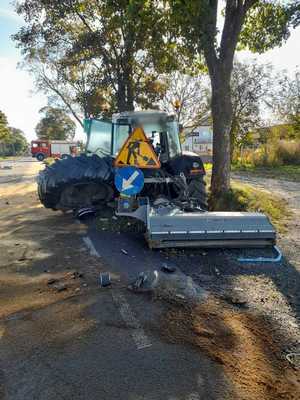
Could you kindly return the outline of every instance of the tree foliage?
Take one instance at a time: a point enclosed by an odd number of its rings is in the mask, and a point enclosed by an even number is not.
[[[76,126],[74,122],[68,115],[64,110],[57,108],[49,107],[45,107],[40,110],[40,113],[44,114],[39,123],[37,124],[36,129],[37,137],[41,139],[56,140],[73,140],[75,134]]]
[[[0,139],[1,141],[6,139],[9,135],[9,130],[7,118],[5,114],[0,110]]]
[[[27,141],[23,132],[19,129],[9,126],[6,115],[0,110],[0,154],[3,156],[12,156],[21,154],[27,149],[28,145]]]
[[[48,0],[41,2],[37,0],[25,0],[18,3],[17,10],[25,18],[26,24],[15,37],[26,58],[26,63],[34,67],[38,80],[38,84],[44,89],[53,93],[74,112],[74,103],[79,105],[84,115],[98,115],[108,108],[110,112],[134,109],[134,104],[140,104],[145,108],[162,96],[161,87],[157,79],[160,73],[170,70],[175,63],[174,50],[164,17],[165,10],[160,1],[123,0],[109,1],[87,0]]]
[[[273,85],[272,65],[265,65],[254,62],[250,63],[246,62],[242,62],[235,60],[231,80],[231,93],[233,113],[232,117],[230,134],[231,138],[231,152],[233,153],[234,148],[239,147],[248,142],[249,138],[248,133],[259,128],[263,125],[262,110],[269,101]]]
[[[2,150],[3,155],[8,156],[22,155],[28,148],[28,143],[25,137],[24,132],[20,129],[12,127],[9,127],[9,135],[6,139],[3,146],[4,150],[3,152]]]
[[[238,46],[247,47],[253,51],[263,52],[280,44],[287,39],[291,27],[296,25],[294,17],[298,12],[298,7],[292,7],[298,2],[285,2],[261,0],[228,0],[224,2],[216,0],[204,0],[200,1],[188,0],[169,0],[173,29],[191,54],[199,58],[204,57],[210,75],[212,92],[211,102],[214,137],[213,165],[211,187],[213,200],[230,189],[230,138],[231,124],[233,113],[230,84],[235,52]],[[225,3],[223,18],[223,26],[220,32],[218,25],[218,7]]]
[[[285,72],[278,74],[275,80],[276,85],[270,104],[278,118],[283,122],[289,123],[293,128],[295,139],[296,137],[300,138],[300,72],[298,68],[291,77]]]
[[[163,99],[160,104],[163,109],[172,114],[175,114],[180,125],[184,128],[192,129],[200,125],[202,120],[210,114],[209,110],[210,108],[210,91],[207,74],[204,73],[200,75],[196,76],[184,74],[178,71],[176,71],[164,77],[166,85],[166,91]]]

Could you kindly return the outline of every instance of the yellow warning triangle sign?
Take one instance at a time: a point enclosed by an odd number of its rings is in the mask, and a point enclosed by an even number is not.
[[[152,146],[146,136],[143,129],[140,127],[136,127],[133,132],[128,138],[122,147],[115,161],[115,166],[121,167],[129,165],[144,169],[146,168],[157,169],[161,167],[160,162]]]

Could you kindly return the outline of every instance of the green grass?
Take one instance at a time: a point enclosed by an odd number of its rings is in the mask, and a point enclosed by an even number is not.
[[[300,165],[285,165],[274,167],[256,167],[250,164],[243,165],[232,165],[232,171],[242,173],[244,172],[258,176],[265,177],[280,179],[293,181],[300,182]]]
[[[279,232],[285,232],[287,227],[286,223],[291,214],[287,206],[287,202],[284,200],[274,195],[262,190],[257,189],[249,185],[234,182],[231,186],[231,189],[229,193],[221,197],[215,202],[214,211],[243,211],[262,212],[266,214]]]

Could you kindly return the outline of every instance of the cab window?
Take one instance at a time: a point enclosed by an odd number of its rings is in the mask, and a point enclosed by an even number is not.
[[[94,153],[101,157],[111,154],[111,145],[112,127],[112,123],[107,121],[95,120],[91,121],[90,129],[88,134],[87,151],[90,153]]]

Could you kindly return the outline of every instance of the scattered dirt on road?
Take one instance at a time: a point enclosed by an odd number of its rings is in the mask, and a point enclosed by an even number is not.
[[[20,314],[45,307],[63,300],[86,292],[97,285],[97,271],[101,271],[100,263],[90,256],[82,242],[82,235],[86,229],[83,225],[75,224],[72,216],[62,216],[60,212],[55,213],[51,210],[46,210],[39,202],[36,192],[36,184],[32,181],[27,183],[1,184],[0,189],[0,234],[1,248],[0,271],[0,319],[11,318]],[[65,309],[66,315],[69,309]]]
[[[237,400],[272,400],[276,399],[295,400],[300,398],[300,376],[299,371],[293,369],[284,358],[283,351],[285,339],[279,336],[274,324],[266,318],[247,311],[237,310],[214,297],[210,297],[209,301],[202,304],[193,309],[181,308],[172,308],[162,320],[163,336],[172,342],[188,343],[193,345],[223,366],[225,373],[233,384]]]

